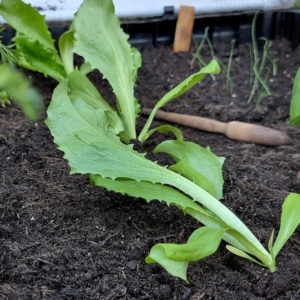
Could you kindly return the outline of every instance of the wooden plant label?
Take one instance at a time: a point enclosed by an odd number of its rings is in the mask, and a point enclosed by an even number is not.
[[[190,50],[191,41],[193,29],[194,21],[195,11],[194,7],[190,6],[180,6],[177,22],[176,27],[174,42],[173,51],[174,52],[176,53],[181,51],[186,52]]]

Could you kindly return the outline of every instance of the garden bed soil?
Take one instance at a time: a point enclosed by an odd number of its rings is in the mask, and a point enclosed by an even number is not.
[[[148,204],[143,200],[120,195],[89,184],[87,175],[69,175],[69,168],[61,152],[56,149],[52,136],[42,120],[33,125],[25,120],[21,111],[15,105],[0,109],[0,148],[1,152],[0,219],[0,299],[218,299],[300,299],[300,229],[296,231],[278,256],[276,273],[271,273],[266,269],[227,252],[224,241],[215,254],[203,260],[190,264],[188,270],[188,284],[171,276],[158,265],[143,262],[151,247],[157,242],[172,242],[183,243],[199,225],[190,216],[185,216],[177,209],[155,201]],[[209,77],[180,98],[168,104],[165,110],[208,117],[224,121],[237,120],[263,125],[286,132],[292,139],[292,144],[278,147],[269,147],[230,140],[223,135],[203,132],[181,126],[185,139],[210,147],[218,155],[226,157],[224,168],[224,203],[244,221],[265,246],[273,228],[278,230],[282,203],[290,191],[300,193],[300,130],[287,126],[292,86],[292,81],[300,64],[300,49],[291,50],[287,41],[275,41],[271,53],[278,63],[278,75],[270,80],[270,88],[280,96],[265,98],[260,106],[246,102],[250,91],[248,45],[240,45],[233,64],[233,94],[229,95],[225,87],[226,77],[223,71],[214,81]],[[152,107],[164,94],[187,76],[198,69],[190,67],[191,53],[173,54],[169,45],[155,48],[142,49],[143,63],[137,84],[136,95],[143,106]],[[26,72],[43,95],[47,106],[56,83],[52,80],[31,72]],[[90,77],[106,98],[112,101],[111,88],[95,71]],[[155,134],[142,148],[150,152],[163,138],[172,138],[167,134]],[[226,63],[230,45],[216,45],[217,54]],[[159,156],[159,161],[164,164],[171,162],[164,156]],[[143,115],[138,121],[139,131],[146,119]],[[155,125],[163,124],[155,120]]]

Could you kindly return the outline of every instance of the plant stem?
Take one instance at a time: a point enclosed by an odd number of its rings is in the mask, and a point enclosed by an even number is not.
[[[226,71],[226,85],[228,90],[231,95],[233,91],[233,90],[231,74],[232,64],[233,59],[234,49],[236,42],[236,40],[233,40],[231,45],[231,49],[230,54]]]
[[[206,64],[200,53],[203,47],[208,35],[209,27],[206,27],[204,33],[204,34],[199,45],[197,45],[197,42],[195,38],[193,36],[193,40],[196,48],[197,48],[195,53],[192,59],[191,64],[192,66],[197,58],[198,59],[200,66],[205,66]]]
[[[271,269],[274,267],[274,262],[271,256],[265,249],[253,234],[248,228],[235,214],[219,201],[207,192],[194,183],[182,176],[176,173],[172,172],[173,174],[169,177],[173,179],[167,183],[178,188],[187,195],[191,196],[194,201],[200,202],[206,208],[213,213],[229,226],[230,229],[232,228],[233,230],[229,230],[228,234],[237,240],[242,243],[249,253],[255,256],[262,261],[263,264]]]
[[[255,14],[255,15],[253,19],[251,29],[252,47],[250,52],[252,52],[253,56],[253,63],[252,68],[254,76],[254,80],[250,94],[249,99],[248,97],[248,102],[249,104],[252,100],[255,94],[258,87],[257,68],[259,62],[258,51],[257,43],[256,38],[256,21],[258,17],[259,11]]]

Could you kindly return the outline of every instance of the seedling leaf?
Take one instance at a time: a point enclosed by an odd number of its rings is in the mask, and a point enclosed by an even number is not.
[[[265,265],[261,263],[257,260],[252,257],[243,251],[237,248],[230,245],[226,245],[226,249],[232,253],[236,255],[244,258],[254,262],[260,265],[265,266]]]
[[[300,194],[290,193],[283,203],[282,208],[282,213],[281,218],[280,229],[277,237],[273,247],[273,254],[275,258],[285,243],[293,233],[296,229],[300,223]]]
[[[72,173],[95,174],[114,179],[118,177],[130,178],[139,181],[143,180],[153,182],[163,182],[167,181],[166,175],[167,169],[163,167],[159,166],[155,163],[144,158],[144,155],[138,153],[132,149],[132,146],[123,144],[109,125],[105,110],[101,109],[96,109],[79,98],[71,102],[67,93],[68,88],[67,81],[63,81],[55,88],[51,103],[48,109],[48,117],[46,122],[52,133],[60,149],[65,152],[65,156],[69,161]]]
[[[138,138],[141,142],[144,138],[144,137],[149,129],[154,117],[157,110],[164,106],[170,101],[178,97],[190,89],[204,78],[208,74],[217,74],[220,72],[220,68],[216,60],[212,60],[209,64],[204,67],[198,72],[191,75],[166,94],[155,106],[150,115],[145,125]]]
[[[135,124],[136,110],[137,110],[133,91],[138,67],[140,66],[140,58],[137,50],[131,48],[128,42],[128,35],[125,34],[120,27],[120,22],[114,13],[114,7],[112,1],[104,0],[91,0],[84,1],[76,14],[73,22],[75,34],[74,52],[84,57],[85,61],[89,63],[94,68],[98,69],[110,83],[117,98],[118,109],[122,120],[123,120],[126,134],[130,138],[136,138]]]
[[[29,37],[34,40],[38,40],[42,45],[56,53],[56,51],[53,40],[46,24],[44,16],[40,15],[38,11],[32,8],[30,4],[26,4],[19,0],[2,0],[0,7],[0,12],[2,16],[7,22],[11,26],[19,33],[23,33],[25,36]]]
[[[74,31],[71,29],[62,34],[59,39],[59,48],[61,57],[66,73],[67,74],[71,73],[74,69],[74,64],[73,60],[74,60],[73,54],[74,38]]]
[[[158,132],[172,132],[175,136],[177,140],[179,140],[183,141],[183,135],[180,129],[177,128],[173,126],[169,125],[163,125],[158,127],[157,127],[148,131],[141,142],[145,142],[153,133]]]
[[[21,34],[17,34],[17,35],[14,39],[17,48],[18,54],[18,64],[23,67],[34,71],[38,71],[42,73],[47,76],[50,76],[58,81],[63,80],[66,76],[64,67],[61,63],[57,58],[56,54],[49,48],[45,47],[40,41],[32,39]]]
[[[107,120],[109,125],[114,131],[117,134],[124,131],[123,125],[121,120],[118,115],[104,99],[97,89],[85,75],[81,71],[75,70],[68,75],[68,86],[70,90],[69,97],[72,100],[81,99],[85,101],[89,105],[97,109],[103,109],[106,113]]]
[[[170,140],[161,143],[155,148],[154,153],[158,153],[162,152],[168,154],[176,161],[176,164],[172,165],[170,169],[186,177],[207,191],[212,195],[218,199],[220,199],[224,196],[222,192],[223,186],[222,166],[225,159],[217,156],[211,151],[209,147],[204,148],[197,144],[190,142],[175,140]]]
[[[143,198],[148,202],[153,200],[157,200],[165,202],[168,206],[173,205],[180,209],[184,214],[188,214],[192,216],[197,220],[202,223],[208,226],[219,227],[224,227],[225,225],[222,221],[207,210],[203,208],[196,203],[191,199],[178,191],[168,186],[163,185],[158,183],[152,183],[150,182],[129,180],[124,178],[120,178],[113,180],[107,178],[103,178],[98,175],[90,175],[89,177],[92,184],[104,187],[109,190],[117,192],[134,197],[139,197]]]
[[[189,262],[197,261],[206,257],[214,253],[218,248],[226,229],[220,228],[219,229],[207,227],[201,227],[193,232],[186,244],[157,244],[153,246],[148,257],[146,259],[146,263],[151,263],[155,262],[158,263],[170,273],[174,276],[181,278],[187,282],[186,274],[186,270]]]

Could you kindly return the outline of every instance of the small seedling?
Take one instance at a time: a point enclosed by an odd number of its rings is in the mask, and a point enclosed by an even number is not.
[[[135,197],[142,197],[148,202],[156,199],[177,207],[194,218],[199,222],[199,228],[193,232],[186,244],[155,244],[145,262],[158,263],[174,276],[187,280],[186,274],[188,263],[204,258],[216,251],[222,239],[228,243],[227,249],[233,253],[248,259],[268,268],[272,271],[276,270],[275,258],[282,246],[300,223],[300,195],[291,193],[284,202],[279,233],[273,246],[273,235],[271,235],[268,252],[249,229],[233,212],[220,202],[223,192],[222,166],[225,159],[214,155],[209,147],[204,148],[195,143],[184,141],[182,133],[172,126],[150,129],[153,118],[157,110],[189,90],[207,75],[219,73],[220,67],[215,59],[199,71],[191,75],[165,94],[155,106],[138,138],[140,142],[145,141],[154,131],[163,132],[167,130],[173,132],[176,139],[162,142],[155,148],[154,153],[165,153],[174,159],[175,164],[168,166],[161,166],[134,150],[129,141],[136,138],[135,122],[139,109],[134,93],[137,71],[141,64],[141,57],[139,51],[129,45],[127,35],[122,31],[119,20],[115,15],[112,0],[85,0],[76,14],[69,31],[62,35],[59,42],[60,54],[56,51],[53,41],[42,16],[30,6],[18,0],[1,0],[0,13],[17,32],[14,41],[23,58],[18,63],[28,68],[39,71],[56,79],[59,83],[55,89],[47,111],[48,117],[46,122],[56,143],[71,167],[71,173],[87,174],[92,184],[117,192]],[[108,104],[88,78],[85,72],[98,69],[110,83],[117,98],[117,112]],[[73,65],[73,52],[85,58],[85,64],[78,68]]]
[[[226,87],[231,95],[233,91],[233,87],[231,74],[233,58],[234,50],[236,41],[232,39],[230,53],[227,65],[226,65],[216,56],[213,45],[209,36],[209,27],[205,27],[204,34],[201,40],[200,44],[199,45],[194,37],[193,39],[196,50],[191,62],[191,66],[193,66],[195,62],[196,58],[198,60],[200,68],[201,67],[205,67],[206,63],[201,54],[201,52],[205,44],[206,43],[207,43],[209,48],[211,59],[215,59],[224,71],[225,71],[226,75]],[[211,75],[212,79],[215,80],[215,76]]]
[[[256,24],[259,13],[259,10],[255,15],[252,22],[251,31],[252,44],[250,46],[251,69],[250,72],[250,82],[252,82],[252,88],[248,100],[248,104],[254,99],[255,95],[257,96],[256,105],[259,105],[264,97],[269,96],[277,96],[276,94],[272,93],[269,87],[268,82],[270,73],[270,69],[266,67],[267,62],[270,61],[272,66],[273,77],[277,72],[277,67],[276,62],[269,58],[269,51],[271,47],[271,41],[265,38],[260,38],[264,43],[262,54],[260,58],[256,36]]]

